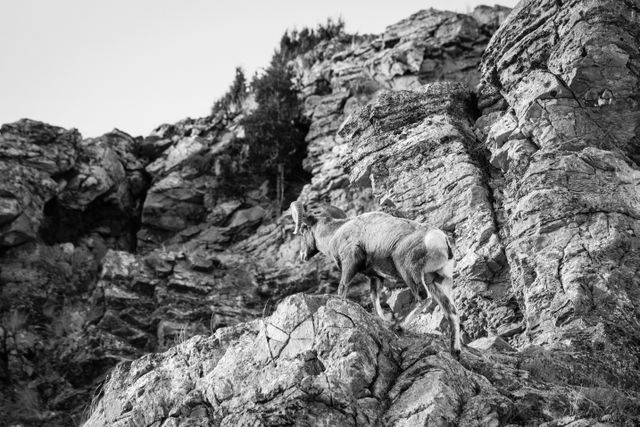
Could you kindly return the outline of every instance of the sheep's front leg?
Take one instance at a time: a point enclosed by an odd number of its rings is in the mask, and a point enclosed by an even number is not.
[[[357,248],[341,256],[341,278],[338,289],[338,294],[341,298],[346,299],[349,284],[355,275],[362,270],[365,262],[365,257],[363,252]]]
[[[338,294],[341,298],[346,299],[349,284],[355,275],[357,271],[356,266],[352,263],[343,263],[342,266],[341,278],[338,289]]]

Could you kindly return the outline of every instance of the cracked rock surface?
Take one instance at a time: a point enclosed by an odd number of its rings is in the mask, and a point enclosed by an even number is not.
[[[344,158],[352,182],[370,186],[380,203],[449,231],[456,241],[457,279],[456,300],[463,313],[463,327],[471,339],[490,334],[507,338],[518,347],[529,344],[569,348],[593,366],[595,378],[612,386],[634,386],[639,383],[638,316],[640,196],[640,171],[635,157],[639,139],[638,22],[635,3],[597,2],[521,2],[496,34],[485,52],[479,103],[482,115],[474,121],[468,94],[460,84],[429,84],[414,92],[386,92],[350,117],[340,131],[351,149]],[[587,102],[595,91],[616,94],[599,101]]]
[[[493,38],[485,53],[479,103],[483,113],[477,123],[489,151],[490,161],[499,171],[502,179],[494,181],[494,192],[503,212],[506,253],[511,270],[511,284],[520,302],[526,321],[525,337],[528,342],[550,346],[562,343],[593,363],[594,373],[608,383],[636,386],[640,378],[638,341],[640,244],[640,169],[637,164],[640,138],[640,57],[638,41],[640,34],[639,1],[618,2],[539,1],[520,3]]]
[[[394,337],[359,306],[333,297],[307,296],[299,294],[284,300],[271,316],[234,327],[221,329],[209,337],[195,337],[162,354],[148,355],[134,362],[119,365],[112,373],[103,391],[103,396],[85,425],[131,426],[136,425],[162,426],[187,425],[315,425],[319,422],[329,425],[343,425],[372,424],[381,418],[384,398],[398,369],[398,351]]]
[[[385,209],[422,222],[426,222],[450,233],[455,243],[457,300],[459,308],[463,314],[463,328],[469,339],[488,335],[510,335],[519,327],[522,316],[510,290],[508,280],[508,267],[504,254],[504,246],[498,234],[491,192],[487,185],[488,174],[478,152],[479,148],[473,132],[471,93],[462,83],[432,83],[416,91],[390,91],[382,93],[376,100],[352,115],[343,125],[340,134],[349,144],[350,149],[344,157],[344,163],[350,172],[350,178],[353,183],[371,187],[376,198]],[[432,320],[439,325],[442,316]]]
[[[221,329],[209,337],[195,337],[161,354],[147,355],[136,361],[120,364],[111,374],[86,426],[273,425],[371,425],[388,424],[412,426],[449,424],[459,422],[493,425],[512,411],[513,403],[499,393],[486,378],[465,368],[444,351],[444,342],[432,336],[408,336],[400,339],[357,304],[334,297],[297,294],[283,300],[271,316],[234,327]]]
[[[571,352],[560,349],[552,352],[536,346],[519,353],[503,345],[477,343],[482,351],[469,348],[457,362],[447,351],[446,339],[436,334],[407,332],[400,334],[393,333],[377,318],[355,303],[330,296],[296,294],[284,299],[271,316],[219,330],[209,337],[196,336],[162,353],[149,354],[133,362],[121,363],[113,370],[99,394],[86,426],[180,426],[203,425],[227,426],[244,425],[396,425],[400,426],[433,425],[541,425],[544,421],[555,420],[551,425],[594,425],[598,418],[567,415],[570,406],[576,414],[598,414],[599,405],[619,406],[633,415],[639,408],[637,393],[586,386],[578,388],[568,383],[569,372],[582,382],[591,374],[575,363]],[[619,422],[632,420],[608,415],[603,419]]]

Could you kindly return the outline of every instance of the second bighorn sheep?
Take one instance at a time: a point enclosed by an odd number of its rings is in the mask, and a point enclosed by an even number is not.
[[[459,318],[451,293],[453,282],[452,277],[455,263],[451,246],[445,233],[436,228],[426,226],[415,221],[391,216],[382,212],[371,212],[348,218],[340,209],[332,207],[317,216],[307,214],[301,202],[293,202],[290,209],[294,222],[294,234],[302,233],[300,258],[304,261],[321,252],[333,260],[342,271],[337,295],[345,299],[349,283],[358,272],[369,277],[372,302],[379,316],[385,318],[379,300],[378,290],[382,278],[401,279],[409,288],[417,301],[421,301],[419,290],[420,283],[442,308],[449,321],[451,337],[451,353],[457,356],[461,350]],[[406,318],[411,318],[424,307],[422,301]]]

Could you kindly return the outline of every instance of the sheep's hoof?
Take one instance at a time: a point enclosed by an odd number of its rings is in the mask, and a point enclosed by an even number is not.
[[[401,328],[400,323],[395,317],[393,313],[384,313],[381,317],[380,315],[381,321],[382,319],[384,325],[390,330],[395,332],[399,332]]]
[[[461,350],[461,349],[452,348],[451,350],[451,354],[455,360],[460,360]]]

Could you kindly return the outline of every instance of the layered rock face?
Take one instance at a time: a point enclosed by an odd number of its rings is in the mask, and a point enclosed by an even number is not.
[[[513,12],[487,49],[482,67],[484,77],[479,100],[483,115],[479,120],[479,129],[485,136],[491,163],[500,169],[503,179],[495,182],[494,193],[504,217],[503,232],[511,274],[511,283],[525,315],[527,341],[543,345],[562,343],[592,357],[592,362],[601,368],[596,373],[611,384],[638,384],[638,296],[640,256],[639,247],[640,205],[638,155],[640,136],[640,63],[638,2],[552,2],[526,2]]]
[[[142,149],[151,161],[146,170],[153,182],[144,203],[138,240],[142,251],[152,250],[160,244],[182,243],[202,230],[202,225],[223,227],[234,222],[233,214],[237,211],[255,206],[264,198],[264,193],[244,194],[240,197],[228,197],[224,190],[226,180],[240,169],[239,158],[235,153],[239,148],[235,141],[244,134],[239,123],[245,111],[251,110],[252,104],[248,99],[245,110],[222,112],[216,115],[194,120],[188,119],[173,125],[162,125],[143,141]],[[221,235],[226,234],[227,239],[221,238],[219,249],[226,246],[235,230],[223,229]],[[245,222],[260,223],[264,214],[255,211]],[[234,225],[239,225],[240,219]]]
[[[492,334],[501,335],[520,347],[531,344],[572,350],[577,361],[591,369],[590,385],[635,388],[639,380],[637,314],[639,197],[637,154],[639,135],[638,31],[636,5],[601,2],[523,2],[495,35],[485,54],[479,102],[481,113],[473,129],[473,111],[469,110],[470,95],[459,85],[430,84],[415,92],[387,92],[348,119],[340,133],[350,144],[345,160],[352,182],[371,186],[380,203],[451,232],[456,241],[457,275],[456,300],[463,313],[463,327],[471,337]]]
[[[336,140],[336,132],[348,115],[374,98],[381,89],[407,89],[418,88],[425,82],[436,80],[465,81],[472,87],[479,81],[478,65],[490,36],[507,14],[509,9],[496,6],[495,8],[478,7],[472,16],[426,9],[390,26],[379,37],[367,37],[358,43],[345,43],[325,42],[299,58],[296,64],[299,71],[306,112],[312,121],[307,137],[308,155],[304,165],[313,175],[310,185],[303,190],[300,199],[306,202],[328,202],[350,212],[359,213],[370,210],[375,206],[368,193],[350,187],[340,160],[346,148],[344,141]]]
[[[352,182],[371,187],[380,204],[388,210],[425,222],[449,232],[455,242],[457,297],[458,304],[463,314],[463,330],[472,339],[491,334],[510,337],[521,328],[522,315],[510,289],[508,278],[509,267],[504,256],[504,247],[498,232],[491,191],[487,186],[489,175],[473,131],[473,106],[471,94],[463,84],[457,83],[426,84],[421,90],[385,92],[375,101],[353,114],[343,126],[341,136],[349,142],[349,151],[343,156]]]

